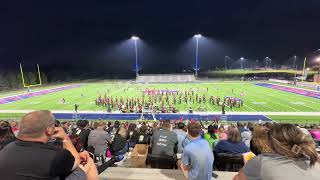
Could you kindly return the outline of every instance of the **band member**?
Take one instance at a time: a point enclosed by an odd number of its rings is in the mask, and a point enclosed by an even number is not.
[[[75,112],[78,112],[78,109],[79,105],[77,104],[75,104],[74,107]]]
[[[66,103],[66,101],[64,97],[61,99],[61,103],[64,104]]]
[[[222,110],[222,114],[225,114],[225,103],[222,103],[221,110]]]

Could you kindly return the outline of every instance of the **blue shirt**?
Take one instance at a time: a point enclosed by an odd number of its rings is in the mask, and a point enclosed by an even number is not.
[[[244,142],[234,143],[230,141],[226,140],[223,140],[219,141],[215,148],[215,151],[218,153],[225,153],[236,154],[240,154],[245,153],[250,151],[250,149],[246,146]]]
[[[208,143],[205,139],[199,138],[197,139],[192,141],[184,148],[182,156],[182,160],[183,164],[189,166],[190,168],[188,173],[189,179],[190,180],[211,180],[212,174],[212,168],[214,159],[213,154],[213,153],[210,148]]]
[[[187,137],[187,133],[181,129],[174,129],[176,130],[172,130],[177,134],[178,142],[178,149],[177,153],[182,153],[183,151],[182,143],[185,139]]]

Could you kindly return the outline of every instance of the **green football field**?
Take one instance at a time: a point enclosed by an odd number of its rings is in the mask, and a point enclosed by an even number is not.
[[[95,103],[95,99],[106,94],[107,96],[128,98],[142,97],[142,92],[145,88],[160,90],[173,90],[184,91],[192,89],[201,97],[204,93],[207,98],[207,103],[195,104],[188,102],[188,104],[182,103],[175,106],[179,111],[188,111],[189,107],[191,107],[195,110],[203,106],[208,112],[221,112],[221,107],[219,106],[209,104],[208,100],[210,96],[218,96],[222,98],[225,96],[230,96],[243,99],[244,103],[243,107],[240,108],[236,107],[232,108],[226,107],[226,112],[276,112],[273,114],[273,119],[292,119],[297,117],[290,115],[290,112],[306,112],[306,116],[299,116],[302,118],[311,120],[317,122],[320,118],[319,116],[310,116],[306,117],[309,112],[320,112],[320,99],[318,99],[272,89],[255,85],[254,83],[238,82],[226,82],[204,83],[179,83],[175,84],[171,83],[163,84],[130,84],[126,82],[121,82],[117,83],[84,83],[79,87],[33,97],[5,104],[0,104],[0,110],[18,110],[38,110],[43,109],[67,111],[74,111],[74,104],[79,104],[79,111],[105,111],[106,107],[98,107]],[[8,92],[0,94],[0,98],[16,94],[25,93],[25,91],[17,91],[15,92]],[[62,97],[66,100],[65,104],[61,103]],[[286,114],[277,114],[277,112],[289,112]],[[244,97],[240,96],[241,92],[244,92]],[[46,89],[45,87],[41,87],[41,89]],[[39,89],[33,89],[34,92]],[[54,87],[46,87],[50,88]]]

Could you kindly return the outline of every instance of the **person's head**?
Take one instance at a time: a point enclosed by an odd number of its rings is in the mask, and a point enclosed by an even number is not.
[[[121,137],[125,138],[126,136],[126,131],[124,127],[120,127],[118,130],[117,135],[118,133]]]
[[[214,127],[211,125],[209,125],[208,128],[208,133],[214,133]]]
[[[247,127],[252,133],[254,131],[254,127],[253,123],[249,122],[247,126]]]
[[[68,129],[70,125],[70,123],[66,121],[61,123],[64,128]]]
[[[0,121],[0,125],[3,127],[10,127],[10,123],[7,121]]]
[[[120,126],[120,122],[119,121],[115,121],[114,123],[114,127],[117,128],[121,127]]]
[[[15,137],[13,132],[11,128],[9,123],[6,121],[1,121],[0,124],[0,147],[2,143],[3,142],[11,138],[14,138]]]
[[[108,128],[111,127],[112,123],[110,122],[108,122],[107,125]]]
[[[18,127],[18,122],[16,121],[11,121],[10,125],[11,125],[12,128]]]
[[[84,123],[83,120],[78,120],[76,123],[77,127],[82,128],[83,128]]]
[[[189,136],[191,136],[193,138],[197,138],[199,136],[201,128],[201,125],[200,124],[196,122],[191,122],[193,123],[189,123],[188,126],[188,132]]]
[[[97,129],[97,125],[100,121],[99,122],[95,121],[96,122],[92,122],[90,126],[91,126],[92,129]]]
[[[211,125],[213,126],[213,132],[216,133],[218,132],[219,126],[216,124]]]
[[[96,122],[96,129],[99,130],[104,130],[105,128],[105,124],[106,126],[105,122],[99,121],[101,122]]]
[[[171,127],[170,120],[164,120],[162,126],[163,129],[170,130]]]
[[[177,124],[178,129],[184,129],[185,125],[185,124],[181,122]]]
[[[59,120],[55,120],[55,127],[60,127],[61,124]]]
[[[147,134],[148,127],[146,125],[142,125],[139,130],[139,133],[142,134]]]
[[[244,127],[243,123],[239,122],[237,122],[237,127],[239,128],[243,128]]]
[[[290,124],[275,124],[270,128],[269,135],[269,143],[271,148],[273,152],[291,158],[305,158],[305,157],[309,158],[310,162],[310,166],[313,166],[317,162],[319,158],[318,157],[317,151],[316,151],[314,142],[311,138],[307,136],[298,128],[294,125]]]
[[[225,129],[223,125],[220,125],[219,129],[219,133],[224,133],[225,131]]]
[[[40,139],[44,141],[48,141],[54,133],[55,119],[53,115],[50,111],[46,110],[37,110],[39,111],[34,111],[29,113],[22,117],[19,126],[18,138],[21,139],[33,139],[35,140]]]
[[[272,127],[272,123],[268,122],[266,122],[264,126],[268,129],[270,129]]]
[[[228,135],[227,140],[232,142],[233,143],[239,143],[241,140],[240,132],[239,132],[238,128],[232,125],[228,127],[227,132]]]
[[[133,123],[130,123],[128,129],[128,131],[135,131],[137,127],[137,125]]]

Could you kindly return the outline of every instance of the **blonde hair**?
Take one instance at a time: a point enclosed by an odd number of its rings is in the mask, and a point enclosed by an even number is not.
[[[259,125],[258,125],[254,127],[252,138],[253,145],[257,148],[260,153],[263,153],[272,152],[272,151],[268,143],[268,129],[265,128]]]
[[[120,129],[119,129],[117,134],[121,135],[124,139],[126,136],[126,129],[124,127],[120,127]]]

